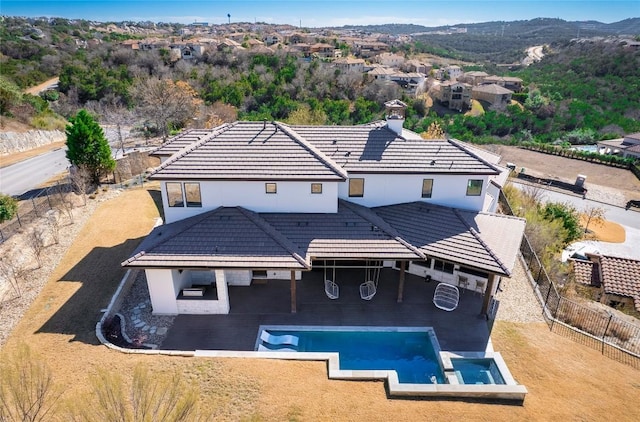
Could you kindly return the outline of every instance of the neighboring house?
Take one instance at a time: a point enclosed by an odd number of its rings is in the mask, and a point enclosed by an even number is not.
[[[522,83],[523,83],[522,79],[515,77],[510,77],[504,76],[506,77],[494,76],[488,76],[484,78],[482,84],[495,84],[501,86],[510,90],[514,92],[522,92]]]
[[[395,72],[389,76],[390,81],[397,83],[410,94],[415,94],[417,88],[421,86],[426,80],[426,76],[422,74],[418,73],[413,73]]]
[[[263,42],[268,46],[284,42],[284,37],[281,35],[277,33],[272,33],[265,35],[263,38]]]
[[[635,157],[636,159],[640,159],[640,132],[627,135],[623,138],[601,141],[597,142],[598,150],[606,154],[622,155],[624,157]]]
[[[453,81],[445,81],[439,85],[439,90],[438,99],[450,109],[460,111],[468,109],[471,104],[471,85],[464,83]]]
[[[339,69],[344,73],[352,71],[363,73],[364,69],[365,61],[362,59],[358,59],[351,57],[347,57],[345,58],[340,58],[333,61],[333,65]]]
[[[491,84],[489,85],[484,85],[474,86],[472,89],[472,98],[476,100],[485,102],[497,109],[503,109],[510,103],[513,92],[505,88],[495,84]]]
[[[317,43],[310,46],[311,54],[315,55],[321,58],[332,58],[336,57],[336,50],[335,46],[329,44],[323,43]]]
[[[389,47],[387,44],[380,42],[376,41],[358,40],[353,41],[351,48],[355,55],[364,59],[372,57],[383,52],[388,51]]]
[[[402,56],[393,53],[385,52],[373,57],[373,61],[387,67],[398,68],[404,64],[406,59]]]
[[[149,178],[160,181],[165,223],[152,231],[123,266],[144,269],[154,314],[224,314],[230,311],[228,285],[251,289],[252,281],[271,278],[291,280],[292,313],[296,308],[296,283],[304,283],[306,272],[328,265],[365,265],[373,260],[398,271],[398,302],[402,301],[404,279],[406,272],[456,285],[464,279],[466,288],[484,293],[481,313],[487,314],[500,277],[509,277],[515,264],[525,225],[524,219],[494,214],[495,201],[486,199],[504,170],[494,164],[500,157],[452,139],[423,141],[419,135],[403,128],[406,104],[396,100],[387,103],[387,120],[356,126],[291,126],[277,122],[234,122],[209,130],[193,130],[174,137],[155,152],[163,161]],[[328,300],[320,290],[317,300]]]
[[[484,79],[490,75],[485,72],[479,71],[469,71],[458,77],[458,81],[468,83],[473,86],[477,86],[484,82]]]
[[[575,278],[578,283],[595,287],[600,289],[600,302],[614,308],[619,308],[625,306],[640,312],[640,260],[586,253],[588,260],[572,259]]]
[[[458,77],[462,76],[463,72],[462,68],[456,65],[452,65],[436,70],[436,78],[442,80],[456,81]]]
[[[381,65],[375,65],[372,69],[367,72],[367,75],[370,80],[385,80],[390,81],[392,76],[398,73],[394,70]]]
[[[401,69],[407,72],[411,72],[420,73],[425,75],[429,74],[433,67],[431,64],[425,63],[418,60],[413,59],[405,62],[401,67]]]

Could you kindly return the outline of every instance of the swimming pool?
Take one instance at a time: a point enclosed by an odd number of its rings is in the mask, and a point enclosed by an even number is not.
[[[297,346],[285,345],[272,345],[257,339],[256,348],[262,346],[275,351],[285,348],[299,352],[334,352],[339,354],[339,370],[391,370],[396,371],[399,383],[424,384],[444,383],[444,375],[438,358],[439,346],[432,329],[427,328],[393,327],[297,327],[290,329],[275,327],[270,328],[264,327],[272,336],[294,336],[298,338]]]
[[[505,384],[505,382],[494,360],[494,359],[485,358],[477,359],[451,358],[452,365],[459,382],[463,384]]]

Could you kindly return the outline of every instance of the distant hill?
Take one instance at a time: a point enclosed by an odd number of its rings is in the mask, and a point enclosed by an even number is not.
[[[459,33],[464,29],[467,34],[484,35],[504,35],[539,36],[543,35],[551,37],[577,37],[580,30],[580,36],[598,36],[627,34],[632,35],[640,35],[640,18],[632,18],[617,22],[608,24],[595,21],[577,21],[573,22],[552,18],[537,18],[532,20],[514,21],[497,21],[469,24],[459,24],[450,26],[428,27],[410,24],[396,24],[353,26],[344,26],[337,29],[347,29],[375,33],[382,33],[396,35],[409,34],[440,33]]]

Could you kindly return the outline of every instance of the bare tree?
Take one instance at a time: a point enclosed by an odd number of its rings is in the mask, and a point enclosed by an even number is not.
[[[73,189],[77,194],[82,195],[83,201],[83,205],[86,205],[86,198],[87,192],[91,184],[91,180],[92,178],[91,173],[86,167],[82,166],[76,167],[75,166],[70,168],[69,172],[70,180]]]
[[[28,239],[28,244],[34,255],[38,264],[39,269],[42,265],[42,253],[44,249],[45,245],[44,234],[42,230],[38,228],[34,228],[29,232]]]
[[[116,421],[120,422],[149,421],[164,421],[173,422],[198,420],[196,405],[199,396],[196,390],[185,383],[177,373],[172,376],[160,376],[150,373],[148,369],[138,365],[134,371],[130,392],[125,391],[125,383],[121,376],[104,370],[99,372],[97,376],[93,378],[93,390],[78,408],[72,410],[71,419],[79,421]]]
[[[602,226],[605,220],[604,217],[605,211],[602,207],[598,207],[590,205],[587,205],[584,209],[583,213],[586,220],[584,230],[587,234],[590,223],[594,223],[597,226]]]
[[[0,361],[0,421],[28,421],[32,422],[49,420],[53,419],[57,411],[57,403],[62,391],[55,385],[50,371],[46,364],[32,356],[29,349],[26,345],[20,345],[13,354],[5,354]]]
[[[14,257],[7,255],[0,257],[0,274],[9,284],[17,297],[21,297],[22,294],[20,286],[21,283],[24,279],[27,271],[23,265]]]
[[[58,210],[54,209],[47,212],[46,219],[46,223],[49,229],[55,244],[59,244],[60,238],[60,219],[61,215]]]
[[[138,109],[139,113],[148,117],[154,124],[163,137],[167,138],[171,126],[183,126],[196,116],[202,101],[198,98],[197,93],[187,82],[181,81],[175,82],[169,79],[146,78],[138,80],[134,87],[134,95],[140,105]]]

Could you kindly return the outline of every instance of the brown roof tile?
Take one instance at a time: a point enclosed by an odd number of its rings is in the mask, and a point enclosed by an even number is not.
[[[636,260],[602,255],[603,256],[599,256],[602,274],[602,281],[605,293],[629,297],[633,298],[636,310],[640,311],[640,260]]]

